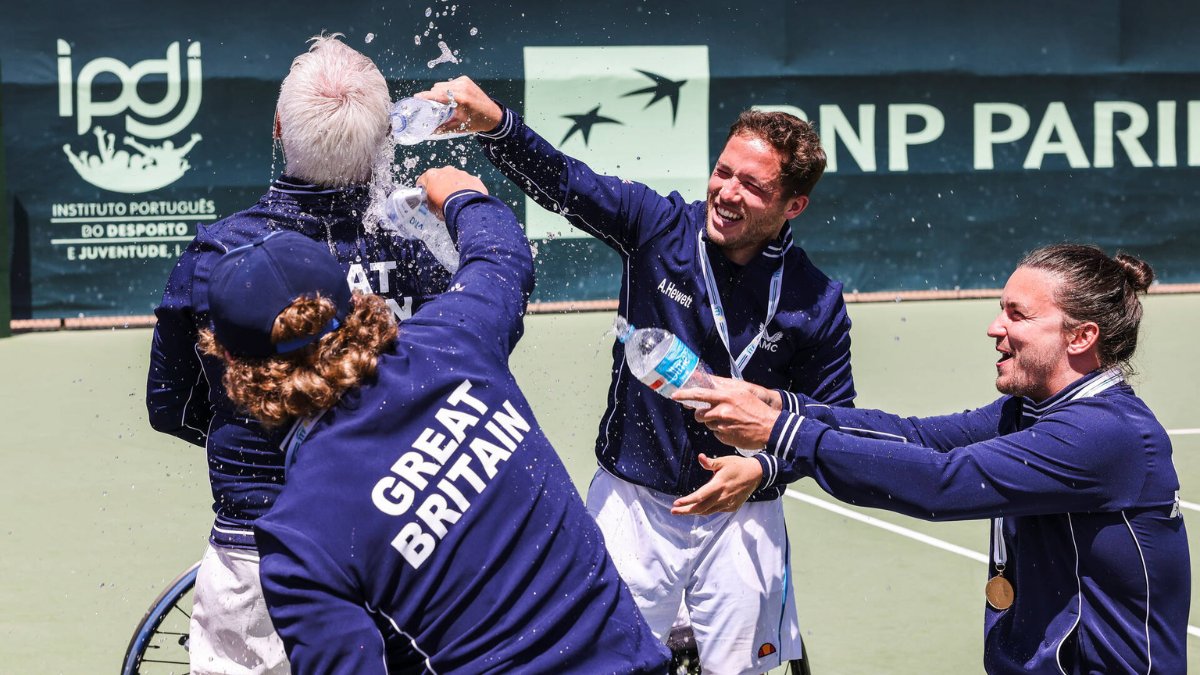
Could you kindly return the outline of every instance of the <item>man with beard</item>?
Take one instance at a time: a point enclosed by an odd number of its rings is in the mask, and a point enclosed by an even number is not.
[[[491,162],[534,200],[613,248],[624,261],[618,311],[635,326],[669,329],[719,373],[801,391],[830,405],[850,405],[855,394],[850,369],[849,328],[840,284],[826,277],[794,243],[790,222],[807,208],[811,191],[823,173],[827,160],[811,125],[788,114],[746,111],[736,119],[709,179],[706,200],[689,202],[677,193],[662,197],[645,185],[602,175],[559,151],[523,123],[519,115],[490,98],[470,79],[462,76],[418,95],[431,100],[456,103],[454,115],[440,130],[473,131]],[[669,515],[673,500],[704,485],[710,476],[697,465],[698,454],[720,455],[732,452],[675,404],[636,381],[624,366],[624,349],[614,342],[611,385],[596,444],[598,467],[586,501],[604,533],[609,550],[655,634],[665,640],[683,607],[694,630],[702,668],[713,673],[761,673],[802,656],[779,487],[768,486],[750,496],[746,510],[684,519]],[[753,564],[753,576],[732,571]]]
[[[718,390],[680,390],[674,396],[713,405],[695,414],[725,443],[763,450],[750,458],[719,458],[710,463],[725,479],[719,489],[704,488],[676,502],[674,513],[691,516],[734,509],[753,491],[810,476],[830,495],[857,505],[886,509],[928,520],[992,519],[991,562],[987,587],[984,666],[988,673],[1185,672],[1190,586],[1189,554],[1170,439],[1160,423],[1124,380],[1137,344],[1142,307],[1138,296],[1153,281],[1153,271],[1144,261],[1120,253],[1113,259],[1096,247],[1062,244],[1035,250],[1023,259],[1004,287],[1000,312],[987,331],[1000,353],[996,386],[1005,396],[983,408],[939,417],[904,418],[873,410],[828,408],[802,395],[721,379]]]

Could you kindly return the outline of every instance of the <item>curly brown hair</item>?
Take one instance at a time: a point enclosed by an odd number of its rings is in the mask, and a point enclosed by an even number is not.
[[[775,111],[770,112],[751,109],[742,112],[731,126],[727,139],[740,134],[760,138],[772,146],[782,157],[781,168],[781,180],[786,196],[808,196],[825,171],[827,159],[818,134],[812,124],[790,114]]]
[[[315,413],[335,405],[346,391],[375,375],[379,355],[393,344],[397,335],[397,328],[391,312],[382,298],[356,292],[353,297],[354,307],[340,327],[298,351],[261,358],[234,358],[220,345],[210,329],[200,331],[199,342],[202,352],[224,360],[226,367],[222,382],[231,401],[269,428],[278,427],[288,421]],[[271,338],[275,344],[300,337],[317,334],[337,312],[332,300],[319,296],[298,298],[280,313],[273,326]]]

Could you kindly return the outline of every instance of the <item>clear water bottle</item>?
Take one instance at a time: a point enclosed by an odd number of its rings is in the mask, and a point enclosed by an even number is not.
[[[459,253],[448,230],[446,223],[438,218],[428,209],[425,191],[423,187],[402,187],[393,191],[385,201],[384,210],[387,217],[386,227],[406,239],[420,239],[442,266],[452,274],[458,270],[460,264]]]
[[[658,393],[669,398],[676,389],[694,387],[712,388],[711,369],[681,340],[671,332],[660,328],[634,328],[623,316],[618,316],[613,324],[617,339],[624,344],[627,366],[637,379]],[[684,406],[700,409],[709,407],[704,403],[683,401]]]
[[[389,114],[393,137],[397,143],[404,145],[414,145],[427,140],[441,140],[469,135],[469,132],[434,134],[435,130],[453,116],[456,104],[445,104],[413,97],[408,97],[395,102]]]
[[[614,331],[619,341],[624,344],[627,365],[636,378],[660,394],[669,398],[675,390],[685,388],[714,388],[711,369],[681,340],[671,332],[660,328],[635,328],[623,317],[618,315],[614,323]],[[685,406],[696,409],[707,409],[709,404],[697,401],[679,401]],[[742,455],[748,457],[761,450],[733,448]]]

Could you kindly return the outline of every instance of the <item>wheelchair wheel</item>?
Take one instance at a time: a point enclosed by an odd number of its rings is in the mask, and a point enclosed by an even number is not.
[[[681,625],[673,627],[666,644],[671,654],[671,660],[668,671],[669,675],[700,675],[701,672],[698,651],[691,625]]]
[[[698,650],[693,632],[690,625],[674,626],[665,644],[671,653],[671,660],[668,671],[669,675],[701,675],[702,671],[700,666]],[[803,658],[787,662],[784,667],[786,675],[811,675],[811,671],[807,646],[802,644]]]
[[[188,639],[192,604],[192,593],[199,561],[178,575],[152,603],[137,627],[128,646],[121,671],[122,675],[187,673],[189,669]]]

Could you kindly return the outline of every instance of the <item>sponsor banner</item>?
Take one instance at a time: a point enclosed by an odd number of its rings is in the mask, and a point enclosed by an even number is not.
[[[706,46],[663,46],[583,47],[525,47],[525,117],[528,124],[564,152],[588,164],[596,172],[644,183],[664,195],[676,190],[685,195],[703,196],[709,170],[708,134],[709,86],[708,53]],[[532,199],[525,198],[526,226],[530,238],[589,236],[566,225],[562,217],[539,207]]]
[[[986,77],[957,74],[915,78],[859,77],[837,80],[790,78],[728,82],[713,107],[743,102],[770,109],[785,109],[815,122],[829,157],[829,169],[814,191],[809,209],[793,222],[796,239],[824,270],[854,291],[922,290],[1001,287],[1017,258],[1034,247],[1067,240],[1097,243],[1113,253],[1118,247],[1149,259],[1163,283],[1193,283],[1200,280],[1195,254],[1200,251],[1200,230],[1192,222],[1192,205],[1200,195],[1200,75]]]
[[[1200,283],[1200,230],[1190,217],[1200,193],[1200,44],[1200,8],[1145,6],[1135,14],[1106,9],[1077,22],[1077,7],[1029,5],[1043,20],[1030,23],[1018,12],[922,0],[899,14],[832,4],[814,13],[809,5],[766,0],[747,13],[704,2],[667,2],[625,12],[598,5],[560,8],[534,3],[515,13],[507,7],[446,3],[390,8],[351,2],[336,9],[303,1],[286,16],[257,5],[228,6],[219,11],[183,4],[152,13],[117,5],[96,16],[82,1],[29,6],[21,21],[0,24],[4,155],[7,163],[13,316],[38,318],[146,314],[155,306],[175,258],[199,228],[254,203],[284,164],[270,143],[274,102],[290,61],[320,27],[346,32],[346,42],[376,60],[398,98],[458,74],[470,74],[556,145],[601,171],[702,200],[707,175],[738,112],[750,106],[789,111],[816,123],[831,161],[808,210],[793,222],[797,242],[825,272],[859,292],[999,288],[1017,258],[1032,247],[1064,240],[1088,241],[1144,256],[1165,283]],[[471,141],[460,139],[400,151],[402,177],[448,162],[480,174],[492,191],[514,207],[537,246],[537,301],[615,298],[621,268],[615,253],[532,204],[487,163]],[[230,31],[234,25],[272,25],[271,31]]]
[[[28,126],[33,118],[46,139],[44,144],[22,148],[23,174],[39,179],[27,181],[16,195],[15,225],[26,232],[21,242],[29,257],[29,286],[33,317],[148,313],[155,304],[174,261],[195,235],[197,224],[210,223],[229,210],[228,193],[214,193],[211,186],[213,153],[204,153],[208,128],[199,115],[206,107],[202,43],[183,39],[144,44],[142,59],[126,60],[74,47],[66,39],[54,41],[56,86],[25,91],[30,101],[22,123]]]

